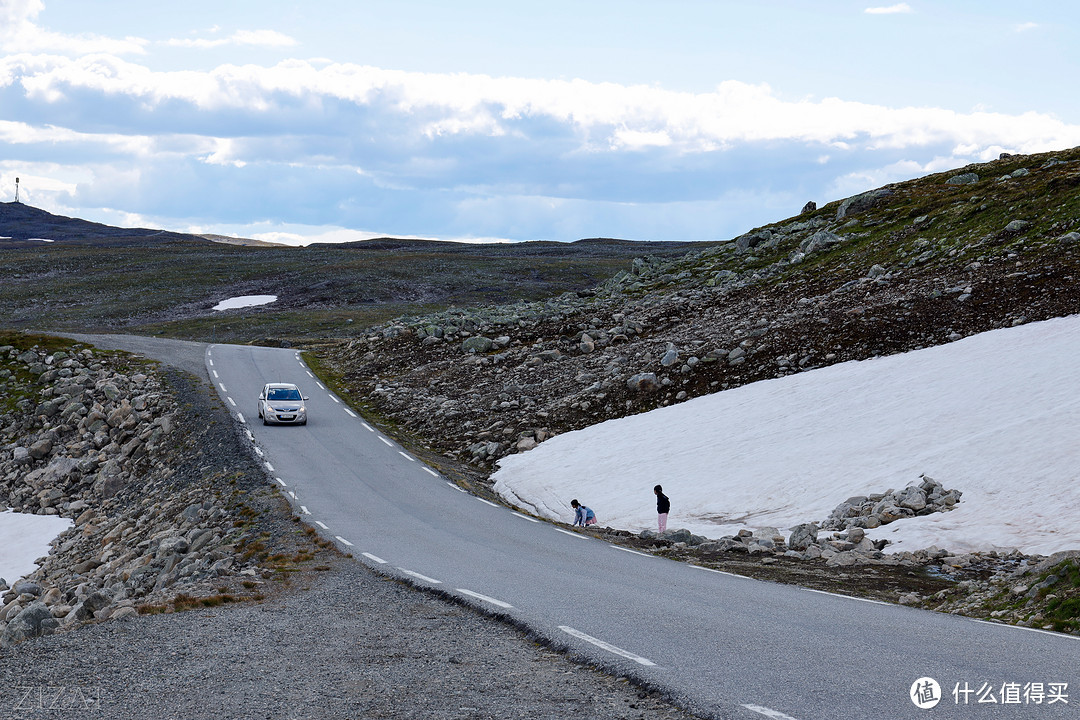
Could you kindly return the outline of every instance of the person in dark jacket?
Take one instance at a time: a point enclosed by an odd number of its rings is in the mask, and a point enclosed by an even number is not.
[[[573,499],[570,504],[575,510],[575,518],[574,525],[585,527],[589,525],[594,525],[597,521],[594,512],[586,506],[580,504],[577,499]]]
[[[667,523],[668,515],[670,508],[670,502],[668,497],[663,493],[662,486],[658,484],[654,488],[654,492],[657,497],[658,527],[661,534],[665,532]]]

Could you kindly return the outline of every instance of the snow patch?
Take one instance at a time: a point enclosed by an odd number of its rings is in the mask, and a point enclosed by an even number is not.
[[[824,520],[844,499],[917,484],[922,473],[964,493],[961,502],[950,512],[899,521],[867,532],[868,537],[892,540],[886,551],[913,550],[934,545],[956,551],[1014,548],[1039,555],[1080,546],[1080,442],[1080,392],[1080,317],[1074,316],[984,333],[941,346],[832,367],[760,382],[556,436],[532,450],[504,458],[493,476],[496,491],[509,501],[556,520],[572,522],[571,497],[591,506],[610,527],[635,531],[656,526],[654,484],[662,484],[673,505],[668,526],[715,538],[749,527],[773,526],[785,530],[799,523]]]
[[[0,578],[4,578],[12,586],[15,581],[33,572],[37,567],[33,561],[48,554],[51,541],[74,524],[72,520],[56,516],[27,514],[8,511],[0,514]]]
[[[275,295],[248,295],[246,296],[239,296],[227,299],[220,302],[211,309],[218,311],[269,304],[275,302],[279,297]]]

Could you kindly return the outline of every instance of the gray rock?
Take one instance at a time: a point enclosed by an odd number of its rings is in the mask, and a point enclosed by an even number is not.
[[[1025,230],[1025,229],[1032,224],[1028,221],[1020,220],[1013,220],[1008,223],[1005,228],[1005,232],[1010,233],[1019,233]]]
[[[974,173],[963,173],[949,178],[946,182],[946,184],[953,185],[960,185],[977,183],[979,180],[979,176]]]
[[[660,387],[660,384],[655,373],[642,373],[636,374],[627,379],[626,383],[629,390],[639,393],[649,393],[657,391]]]
[[[669,343],[665,352],[660,362],[663,367],[669,367],[675,364],[678,360],[679,355],[675,346]]]
[[[183,536],[173,536],[162,539],[158,547],[156,554],[156,558],[162,558],[172,554],[182,554],[188,552],[189,548],[189,543]]]
[[[1070,232],[1058,238],[1058,242],[1075,243],[1080,242],[1080,233],[1076,232]]]
[[[800,214],[805,214],[810,213],[816,211],[817,207],[816,202],[812,201],[808,201],[803,207]]]
[[[462,346],[462,351],[472,353],[489,351],[493,345],[493,340],[482,336],[471,336],[463,341]]]
[[[43,591],[42,586],[37,583],[27,580],[18,580],[12,588],[12,590],[17,594],[27,594],[36,597],[41,595]]]
[[[42,601],[32,603],[21,611],[12,619],[8,623],[0,637],[0,647],[9,647],[23,641],[51,633],[59,626],[59,622],[53,617],[49,608]]]
[[[791,534],[787,542],[788,547],[793,550],[800,551],[806,550],[811,545],[816,544],[817,540],[818,528],[816,524],[810,523],[806,523],[795,526],[791,530]]]
[[[40,460],[49,455],[53,447],[52,439],[46,437],[32,444],[29,450],[29,455],[35,460]]]

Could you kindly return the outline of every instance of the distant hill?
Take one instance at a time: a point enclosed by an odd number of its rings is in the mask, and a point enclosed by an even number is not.
[[[121,228],[74,218],[56,215],[21,202],[0,203],[0,246],[9,247],[36,245],[46,241],[63,244],[86,244],[116,246],[154,244],[179,241],[208,242],[199,236],[142,228]]]

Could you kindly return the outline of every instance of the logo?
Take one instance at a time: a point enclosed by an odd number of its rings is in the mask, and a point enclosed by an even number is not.
[[[914,704],[921,709],[929,709],[935,707],[940,701],[942,696],[940,686],[937,681],[929,677],[922,677],[915,681],[910,688],[909,696]]]

